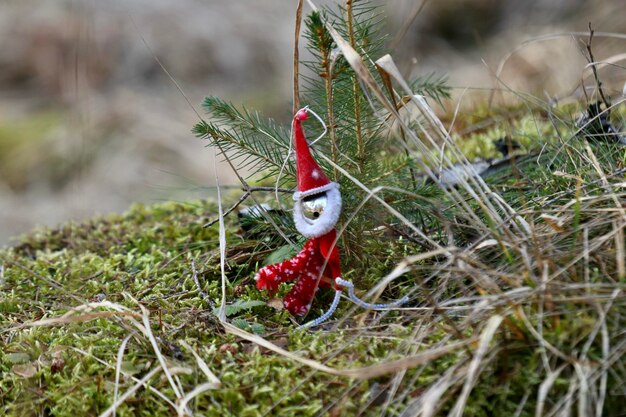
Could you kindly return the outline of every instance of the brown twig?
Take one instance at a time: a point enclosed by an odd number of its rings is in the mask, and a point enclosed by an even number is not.
[[[327,102],[328,132],[331,145],[331,157],[333,162],[337,163],[337,149],[334,114],[333,103],[333,87],[332,85],[334,61],[331,56],[331,51],[326,51],[324,60],[325,66],[325,86]],[[336,169],[332,170],[334,174],[333,178],[336,182],[338,178],[338,173]]]
[[[588,59],[591,66],[599,93],[604,104],[607,109],[610,107],[610,102],[606,98],[603,91],[602,87],[602,83],[598,76],[596,65],[592,50],[592,43],[594,34],[594,30],[592,28],[591,21],[588,25],[589,29],[589,38],[586,44],[586,48],[588,53]]]
[[[246,189],[244,189],[244,193],[236,203],[224,212],[224,217],[228,215],[243,203],[253,192],[262,191],[270,191],[274,192],[277,191],[283,193],[291,193],[294,191],[290,189],[268,187],[249,187]],[[219,221],[219,217],[203,225],[203,228],[207,228],[213,225]]]
[[[399,104],[401,105],[396,104],[396,98],[391,78],[389,74],[385,69],[378,65],[375,66],[389,95],[389,99],[396,109],[397,111],[404,103]],[[408,169],[410,171],[413,190],[417,190],[416,173],[412,167]],[[400,136],[402,140],[406,145],[407,141],[404,129],[400,129]],[[404,152],[408,159],[409,153],[408,147],[405,147]]]
[[[192,277],[195,284],[198,289],[198,291],[201,296],[207,303],[211,309],[215,309],[215,305],[213,301],[210,297],[202,288],[199,282],[197,270],[195,264],[195,260],[191,260]]]
[[[360,91],[360,85],[356,73],[353,76],[353,86],[355,123],[357,146],[357,157],[359,172],[364,174],[364,169],[365,155],[363,138],[361,126]],[[346,5],[347,23],[350,43],[353,48],[356,49],[356,41],[354,33],[352,8],[353,4],[353,0],[346,0]]]
[[[299,74],[299,39],[300,35],[302,18],[303,0],[299,0],[296,11],[295,31],[294,38],[293,68],[293,114],[295,114],[300,107]]]

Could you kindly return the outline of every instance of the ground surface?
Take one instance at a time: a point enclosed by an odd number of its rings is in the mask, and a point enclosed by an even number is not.
[[[602,175],[593,164],[568,165],[586,151],[584,140],[570,138],[577,151],[551,165],[519,165],[524,173],[499,176],[497,188],[532,226],[526,259],[517,259],[515,242],[507,243],[509,258],[485,239],[486,257],[477,256],[472,275],[463,272],[463,266],[441,270],[436,281],[421,286],[422,272],[416,272],[392,288],[388,298],[415,289],[411,306],[425,308],[381,314],[358,310],[345,301],[330,324],[315,332],[302,332],[279,304],[254,288],[252,277],[257,267],[282,244],[242,234],[236,216],[226,217],[226,317],[234,327],[224,326],[215,319],[222,292],[218,224],[203,229],[202,225],[216,217],[216,201],[171,202],[152,206],[137,205],[125,213],[26,234],[18,245],[0,252],[0,406],[6,416],[73,416],[110,415],[113,406],[118,416],[174,415],[189,394],[188,412],[206,416],[248,416],[381,415],[407,415],[423,406],[423,394],[435,395],[437,386],[451,388],[442,396],[443,411],[451,410],[474,363],[480,369],[465,408],[465,415],[533,415],[540,405],[539,389],[547,379],[555,396],[540,407],[553,410],[579,405],[579,375],[595,389],[601,362],[614,367],[604,405],[612,416],[622,399],[624,336],[610,330],[623,328],[624,292],[618,257],[624,250],[623,222],[611,194],[624,209],[624,148],[595,143]],[[348,258],[346,272],[362,291],[369,288],[406,255],[420,254],[423,250],[400,237],[381,234],[364,240],[364,250],[372,256],[366,272]],[[521,141],[530,153],[535,149],[549,151],[537,139],[557,136],[546,115],[537,114],[507,125],[505,131]],[[492,152],[491,140],[503,133],[495,127],[475,134],[465,141],[466,154]],[[455,304],[457,299],[472,312],[433,309],[431,302]],[[316,316],[329,302],[330,294],[321,292],[311,312]],[[550,292],[535,281],[535,274],[550,276]],[[421,266],[430,274],[440,262],[437,257]],[[227,193],[224,205],[233,204],[239,192]],[[208,295],[201,295],[193,277],[194,264],[200,286]],[[542,365],[561,370],[546,377]],[[533,315],[544,305],[550,315]],[[586,281],[586,293],[572,293]],[[594,395],[582,407],[599,403]],[[614,188],[601,188],[603,177]],[[537,322],[543,338],[535,340]],[[588,356],[576,360],[581,348]],[[237,328],[248,332],[236,337]],[[566,352],[565,359],[553,352]],[[410,358],[415,362],[393,362]],[[431,356],[420,359],[421,351]]]

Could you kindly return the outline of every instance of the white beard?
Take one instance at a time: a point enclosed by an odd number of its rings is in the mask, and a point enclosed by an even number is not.
[[[322,236],[331,231],[335,226],[340,216],[342,203],[338,183],[330,183],[329,186],[319,187],[319,189],[310,190],[305,193],[300,193],[293,195],[298,199],[295,201],[293,213],[295,226],[302,235],[308,238],[314,238]],[[327,197],[327,204],[319,218],[312,220],[307,219],[303,214],[302,203],[302,198],[315,194],[325,192]]]

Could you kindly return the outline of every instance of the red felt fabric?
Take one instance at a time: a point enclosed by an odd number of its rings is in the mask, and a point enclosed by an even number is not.
[[[277,264],[266,266],[260,269],[255,277],[258,289],[267,291],[271,293],[275,293],[280,283],[297,280],[293,287],[283,300],[284,307],[293,315],[302,316],[308,313],[313,299],[319,287],[326,287],[331,286],[321,278],[327,276],[333,283],[335,278],[341,276],[339,253],[336,247],[331,249],[336,237],[335,229],[321,237],[308,240],[301,251],[293,258]]]
[[[312,156],[303,130],[302,121],[308,119],[308,114],[306,110],[302,108],[295,116],[293,122],[294,138],[296,154],[296,162],[298,190],[302,192],[328,184],[329,180]]]

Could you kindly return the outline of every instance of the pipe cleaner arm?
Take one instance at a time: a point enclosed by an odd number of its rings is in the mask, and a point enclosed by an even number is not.
[[[307,257],[314,245],[314,240],[309,240],[295,257],[276,264],[268,265],[260,269],[254,277],[258,290],[267,290],[270,294],[274,294],[277,290],[279,285],[284,282],[289,282],[294,280],[300,276],[306,265],[307,261]]]

